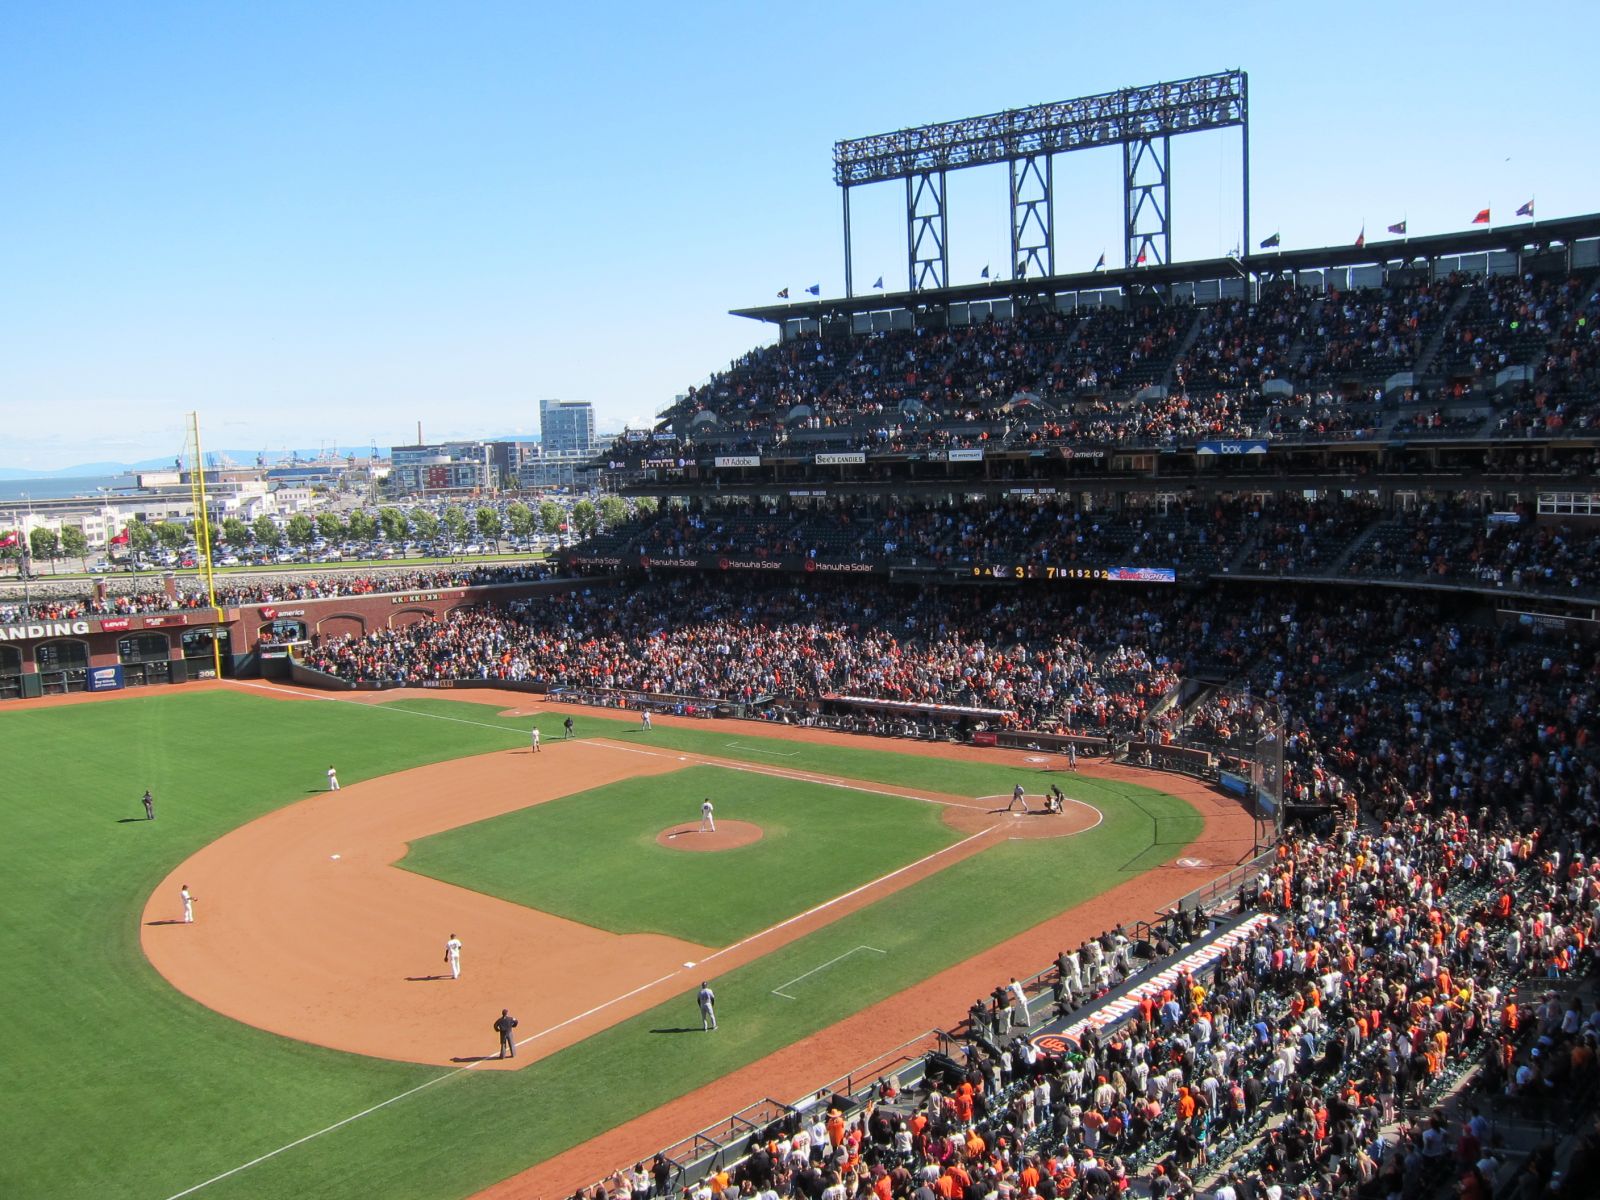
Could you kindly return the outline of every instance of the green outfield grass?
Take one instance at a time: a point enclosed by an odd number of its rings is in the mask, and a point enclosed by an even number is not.
[[[0,711],[0,732],[13,753],[0,848],[0,955],[9,966],[0,1051],[7,1075],[0,1110],[9,1150],[0,1157],[0,1196],[167,1198],[416,1088],[420,1090],[193,1193],[201,1197],[295,1196],[299,1200],[367,1195],[455,1200],[756,1059],[1081,902],[1176,852],[1202,824],[1185,804],[1156,792],[1058,776],[1072,795],[1104,808],[1104,824],[1076,838],[1000,844],[716,979],[723,1028],[714,1035],[671,1031],[698,1024],[689,992],[518,1073],[456,1072],[351,1056],[282,1039],[214,1014],[168,987],[139,953],[139,916],[148,894],[181,859],[236,826],[318,790],[329,761],[347,784],[442,759],[523,746],[530,719],[503,719],[492,706],[431,699],[379,706],[281,701],[246,694],[176,691],[72,706]],[[773,743],[714,724],[640,734],[631,722],[579,717],[579,733],[762,762],[945,792],[1003,796],[1019,778],[1037,794],[1046,782],[1016,770],[920,758],[914,753]],[[552,755],[563,711],[554,707],[539,719]],[[156,793],[158,821],[143,823],[137,797],[147,785]],[[523,1011],[524,1029],[538,1027],[538,1014]],[[929,1013],[930,1025],[957,1014]]]
[[[402,865],[410,870],[615,933],[661,933],[709,947],[725,946],[955,842],[959,836],[941,821],[939,806],[888,794],[876,794],[717,767],[701,766],[612,784],[444,832],[413,843]],[[757,823],[765,833],[760,841],[733,851],[709,855],[662,847],[655,838],[661,830],[699,817],[700,803],[712,796],[718,819]]]

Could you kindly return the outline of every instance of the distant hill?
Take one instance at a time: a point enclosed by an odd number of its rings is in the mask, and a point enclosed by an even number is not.
[[[131,470],[148,470],[171,464],[171,460],[165,458],[133,464],[114,462],[98,462],[78,464],[69,467],[52,470],[9,468],[0,468],[0,479],[6,480],[93,477],[119,474]]]
[[[0,480],[51,479],[106,476],[138,471],[171,469],[175,463],[172,456],[129,462],[88,462],[51,470],[28,468],[0,467]],[[371,452],[370,445],[331,448],[269,451],[268,458],[274,461],[296,452],[302,460],[314,460],[320,453],[328,452],[339,457],[354,456],[363,457]],[[224,456],[243,466],[254,466],[260,449],[249,450],[229,449],[218,451],[207,451],[207,457]],[[476,440],[496,442],[516,441],[537,443],[541,440],[537,434],[486,435],[480,438],[451,440]],[[379,447],[380,456],[387,456],[389,446]],[[602,438],[616,436],[620,431],[599,434]]]

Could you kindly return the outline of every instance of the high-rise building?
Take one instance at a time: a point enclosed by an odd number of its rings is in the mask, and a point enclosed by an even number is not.
[[[540,400],[540,425],[541,441],[544,453],[587,453],[595,447],[595,429],[592,403],[585,401],[546,400]]]

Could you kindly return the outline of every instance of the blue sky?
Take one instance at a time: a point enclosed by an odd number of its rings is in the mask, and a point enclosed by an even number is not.
[[[429,439],[535,430],[540,396],[594,401],[603,427],[645,423],[678,393],[770,335],[727,309],[769,302],[780,287],[843,293],[839,192],[830,178],[834,140],[1239,66],[1250,73],[1253,236],[1281,229],[1285,246],[1343,243],[1405,217],[1415,234],[1461,229],[1486,204],[1499,222],[1533,194],[1546,217],[1600,210],[1589,76],[1562,47],[1589,45],[1600,31],[1600,8],[1591,3],[1232,4],[918,4],[690,5],[174,4],[11,5],[0,45],[0,397],[6,427],[0,465],[42,468],[177,452],[186,411],[199,410],[209,445],[256,449],[411,441],[419,419]],[[1230,131],[1174,143],[1175,258],[1225,253],[1238,240],[1238,136]],[[1102,250],[1116,263],[1121,206],[1115,151],[1057,159],[1058,267],[1088,269]],[[957,174],[950,188],[952,281],[967,282],[1007,261],[1004,168]],[[854,192],[857,285],[904,286],[903,191],[893,183]]]

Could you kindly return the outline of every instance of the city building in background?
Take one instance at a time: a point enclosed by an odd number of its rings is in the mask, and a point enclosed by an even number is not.
[[[475,441],[398,446],[392,447],[389,485],[391,492],[404,495],[479,489],[486,491],[495,486],[492,443]]]
[[[596,445],[593,405],[586,401],[569,401],[546,399],[540,401],[540,428],[541,442],[545,456],[574,453],[587,455]]]

